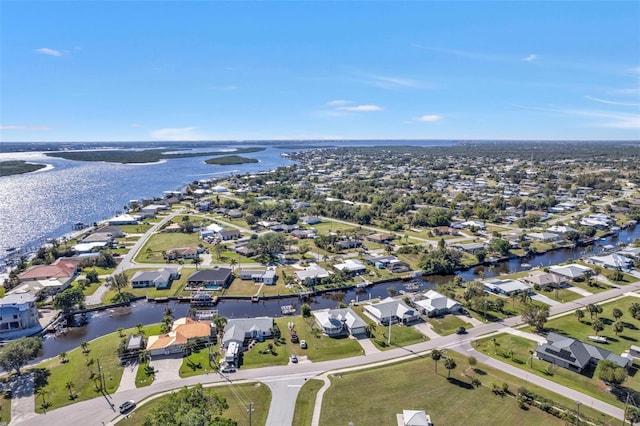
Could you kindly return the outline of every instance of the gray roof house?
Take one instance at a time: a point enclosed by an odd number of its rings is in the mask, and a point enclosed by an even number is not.
[[[219,268],[211,270],[202,270],[192,273],[187,279],[187,287],[228,287],[233,280],[233,274],[231,269],[227,268]]]
[[[415,321],[419,319],[419,313],[414,309],[408,306],[401,300],[399,300],[389,297],[376,304],[367,305],[364,307],[365,311],[371,315],[375,320],[384,325],[391,323],[401,322],[406,324]]]
[[[258,317],[256,318],[251,318],[229,319],[225,327],[222,341],[225,348],[233,341],[237,342],[241,347],[244,346],[244,342],[249,339],[255,339],[260,340],[273,336],[273,330],[272,330],[274,321],[272,317]]]
[[[433,290],[430,290],[424,293],[425,299],[415,301],[414,303],[422,312],[430,317],[445,315],[453,312],[457,312],[462,308],[460,303],[441,294]]]
[[[158,289],[165,289],[170,287],[172,281],[180,276],[177,268],[165,268],[155,271],[137,271],[131,279],[131,284],[133,288],[150,287],[154,287]]]
[[[351,335],[364,334],[366,331],[366,324],[351,308],[344,308],[340,309],[328,309],[312,311],[317,323],[321,326],[324,333],[330,336],[335,336],[347,333]]]
[[[579,341],[572,338],[551,332],[547,337],[547,343],[539,345],[536,349],[536,356],[539,358],[567,369],[578,372],[583,372],[590,365],[595,366],[601,360],[609,360],[614,362],[621,367],[627,368],[632,364],[632,360],[615,354],[605,349],[585,343]]]

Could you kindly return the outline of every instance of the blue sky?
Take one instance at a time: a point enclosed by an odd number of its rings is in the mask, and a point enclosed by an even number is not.
[[[75,141],[327,139],[640,139],[640,1],[446,2],[442,1],[384,2],[349,1],[317,2],[257,2],[63,1],[59,2],[1,1],[0,127],[2,141]]]

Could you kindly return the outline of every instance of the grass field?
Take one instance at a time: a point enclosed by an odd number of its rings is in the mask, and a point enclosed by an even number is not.
[[[206,387],[205,390],[216,394],[225,397],[229,408],[223,412],[222,417],[235,420],[239,426],[249,426],[249,419],[247,411],[247,402],[252,401],[254,410],[252,414],[251,426],[265,425],[271,400],[271,392],[267,386],[259,383],[247,383],[249,384],[230,385],[224,386]],[[147,414],[152,412],[163,404],[163,397],[161,396],[139,406],[128,419],[123,419],[117,423],[120,426],[137,426],[143,424],[145,418]]]
[[[489,338],[478,340],[475,349],[501,361],[511,364],[528,372],[555,382],[616,406],[623,407],[625,402],[617,400],[607,389],[603,382],[595,377],[579,374],[536,358],[531,359],[529,351],[535,351],[537,343],[531,340],[505,333]],[[638,374],[638,363],[631,370],[624,386],[634,389],[640,388],[640,374]]]
[[[95,390],[98,382],[91,377],[91,372],[98,378],[98,361],[102,369],[106,391],[111,394],[117,391],[124,368],[119,363],[116,351],[121,339],[117,331],[89,342],[88,353],[84,354],[80,347],[69,351],[67,356],[68,361],[63,364],[59,358],[54,358],[36,367],[44,372],[42,389],[45,396],[45,401],[50,404],[49,409],[59,408],[76,402],[91,399],[101,395],[100,391]],[[159,334],[159,325],[152,325],[143,328],[146,335]],[[36,412],[43,413],[42,397],[38,397],[36,401]],[[76,396],[71,400],[70,391],[66,388],[68,380],[73,384],[71,391]],[[124,335],[135,333],[138,329],[129,329],[124,331]]]
[[[296,405],[292,425],[310,425],[312,420],[315,400],[317,393],[324,383],[323,381],[314,379],[309,379],[300,390],[296,401]]]
[[[432,326],[434,331],[442,336],[447,335],[453,334],[459,326],[460,327],[470,328],[473,326],[454,315],[447,315],[443,317],[429,318],[428,321]]]
[[[189,357],[184,357],[179,372],[180,377],[184,378],[202,374],[207,374],[216,370],[214,364],[209,362],[209,354],[215,355],[219,350],[219,345],[212,345],[209,352],[209,348],[203,348],[193,352]]]
[[[462,356],[455,354],[446,354],[456,360],[458,367],[452,374],[452,381],[447,380],[443,362],[440,362],[439,374],[435,373],[433,360],[426,358],[363,371],[345,373],[331,378],[332,385],[324,395],[320,421],[320,425],[341,425],[352,421],[356,424],[371,425],[377,424],[392,425],[396,424],[396,414],[405,409],[425,410],[431,417],[434,424],[443,425],[461,424],[461,418],[464,424],[493,425],[563,425],[562,421],[534,408],[527,410],[519,409],[516,400],[508,396],[502,397],[493,394],[487,386],[493,381],[500,383],[507,382],[514,391],[525,383],[502,373],[481,365],[476,366],[476,371],[482,371],[482,375],[477,375],[484,385],[476,389],[470,384],[471,379],[461,374],[468,364]],[[364,388],[366,391],[365,404],[361,399]],[[569,406],[575,405],[573,401],[563,400]],[[529,389],[534,390],[533,386],[525,385]],[[303,425],[309,423],[297,423]]]
[[[399,347],[402,347],[428,340],[428,338],[412,327],[401,324],[393,324],[391,327],[391,344],[387,345],[388,339],[389,327],[377,324],[373,320],[363,313],[364,309],[363,304],[358,306],[353,306],[352,309],[368,324],[374,324],[375,326],[371,338],[372,343],[380,350],[386,350]]]
[[[136,256],[135,261],[139,263],[166,263],[162,253],[171,248],[190,247],[196,247],[203,241],[198,238],[199,233],[184,234],[186,233],[155,233],[148,239]]]
[[[11,421],[11,399],[8,393],[4,394],[0,398],[0,423],[5,424],[9,424]]]

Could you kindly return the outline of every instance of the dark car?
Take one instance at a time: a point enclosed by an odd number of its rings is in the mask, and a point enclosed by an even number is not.
[[[131,400],[128,400],[119,406],[119,410],[121,414],[124,414],[132,410],[136,407],[136,405],[135,401]]]
[[[458,327],[456,330],[456,334],[465,334],[466,332],[466,331],[465,327]]]

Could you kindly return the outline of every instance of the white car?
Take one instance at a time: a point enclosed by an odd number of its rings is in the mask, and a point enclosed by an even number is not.
[[[136,405],[135,401],[131,400],[128,400],[119,406],[120,413],[123,414],[127,413],[129,411],[133,410],[136,406]]]
[[[221,370],[222,373],[232,373],[236,372],[236,367],[231,365],[225,365]]]
[[[300,343],[300,347],[303,349],[307,349],[307,344],[306,340],[301,340]]]

